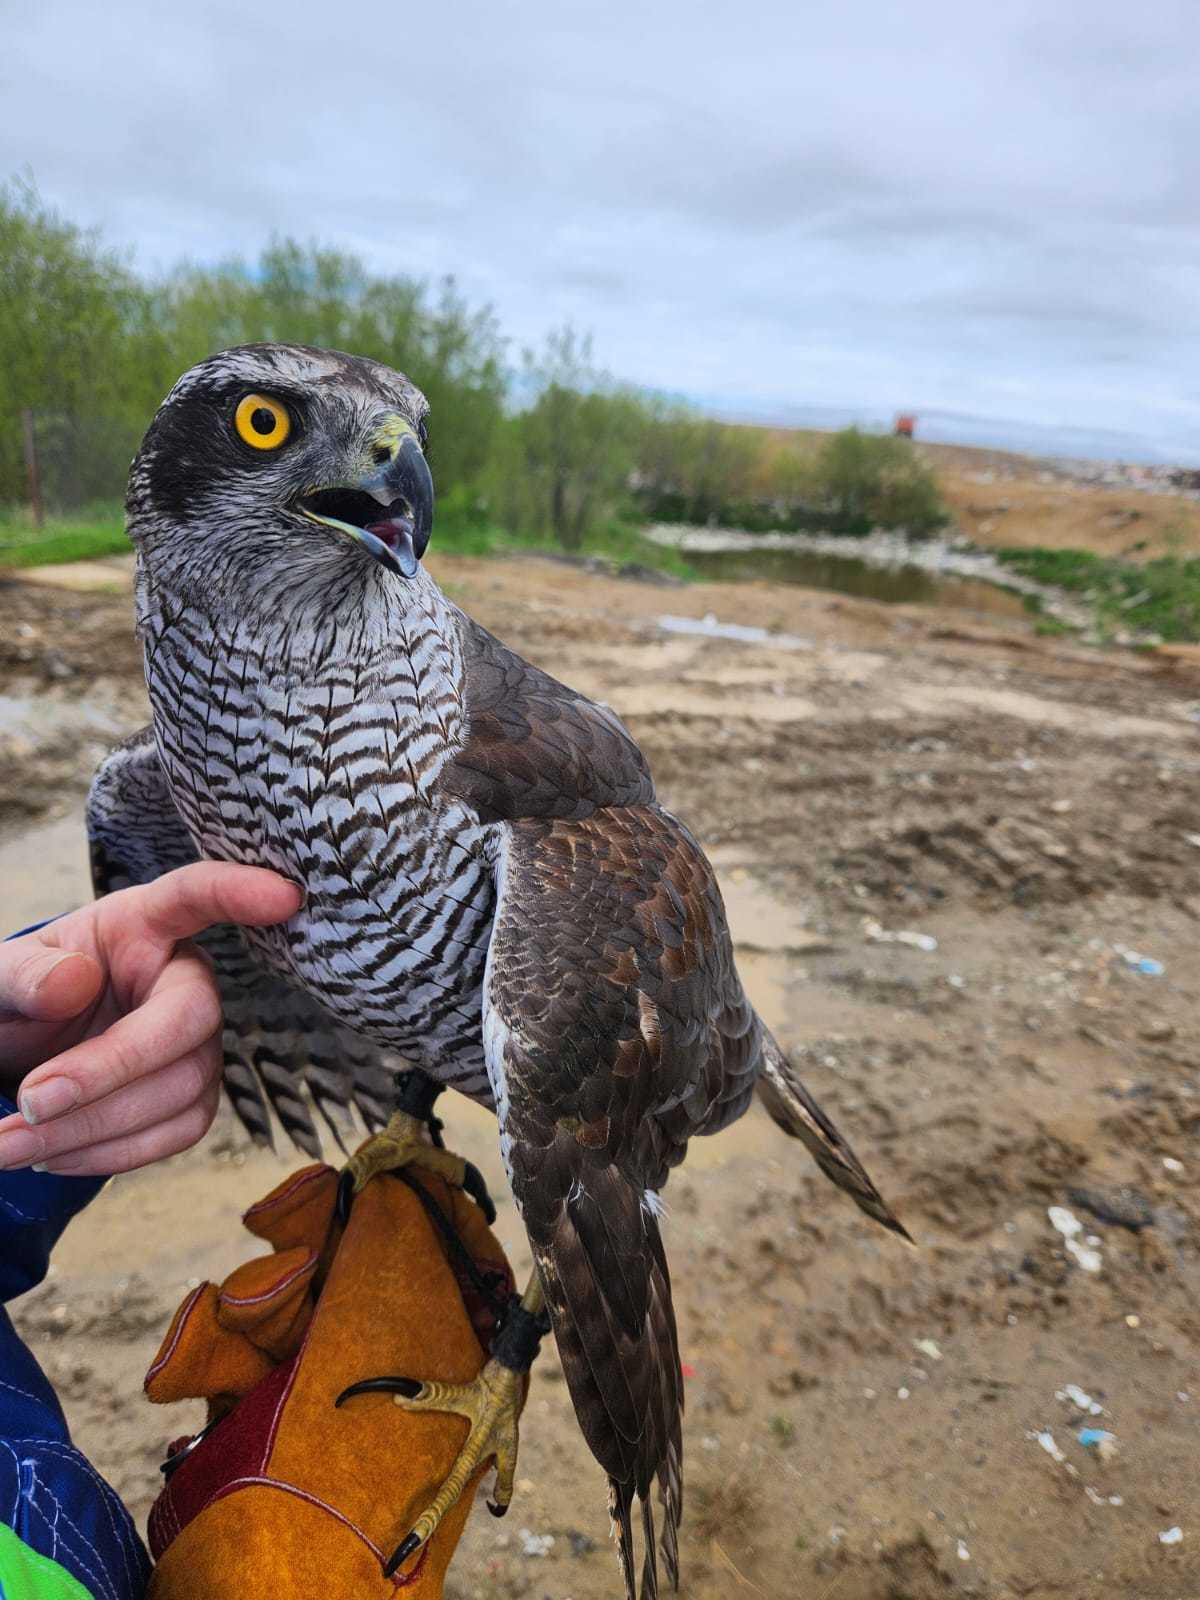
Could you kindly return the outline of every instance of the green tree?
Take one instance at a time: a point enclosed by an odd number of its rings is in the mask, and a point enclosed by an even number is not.
[[[909,440],[891,436],[867,434],[852,426],[831,436],[813,460],[807,495],[830,514],[834,526],[848,532],[867,532],[872,526],[903,527],[914,533],[929,533],[946,522],[946,513],[933,472],[917,457]]]
[[[452,278],[444,278],[433,293],[416,279],[371,276],[357,257],[345,253],[280,239],[265,250],[253,268],[234,260],[212,268],[182,268],[159,290],[159,321],[165,365],[164,387],[179,372],[212,352],[237,344],[267,340],[303,343],[368,356],[406,373],[422,389],[430,403],[431,454],[440,494],[475,479],[484,468],[502,412],[505,384],[502,341],[492,309],[470,310]]]
[[[702,524],[721,520],[729,509],[751,501],[762,452],[762,438],[758,430],[735,426],[697,416],[683,409],[648,419],[643,438],[639,464],[644,481],[653,486],[678,519]]]
[[[587,535],[620,509],[627,499],[631,476],[637,463],[639,440],[646,423],[645,406],[633,392],[616,386],[594,363],[590,338],[565,327],[550,334],[541,353],[525,352],[524,383],[533,398],[528,407],[509,418],[489,467],[489,491],[500,520],[514,530],[551,535],[567,550],[579,549]]]
[[[24,500],[26,489],[21,414],[27,407],[35,413],[47,494],[52,500],[118,492],[146,409],[146,390],[139,352],[146,321],[146,293],[121,259],[101,246],[96,236],[78,229],[45,206],[30,180],[20,178],[0,187],[0,421],[0,502]]]

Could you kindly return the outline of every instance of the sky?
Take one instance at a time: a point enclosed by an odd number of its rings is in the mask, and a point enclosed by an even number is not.
[[[143,5],[123,0],[0,0],[0,176],[29,168],[47,201],[126,248],[144,270],[255,253],[274,231],[355,251],[374,269],[433,277],[452,271],[472,300],[492,302],[515,352],[565,320],[593,333],[597,356],[618,378],[693,399],[718,415],[782,422],[881,420],[911,409],[923,435],[1014,442],[1017,434],[1080,453],[1200,462],[1200,40],[1194,0],[1001,0],[986,6],[928,0],[744,1],[740,3],[517,0],[399,6],[344,0]]]

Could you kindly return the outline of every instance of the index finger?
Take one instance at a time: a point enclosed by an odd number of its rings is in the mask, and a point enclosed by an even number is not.
[[[226,862],[202,861],[172,870],[136,891],[142,896],[137,910],[147,936],[167,943],[189,938],[216,924],[229,923],[252,926],[267,926],[287,919],[300,908],[304,896],[298,886],[270,869]]]

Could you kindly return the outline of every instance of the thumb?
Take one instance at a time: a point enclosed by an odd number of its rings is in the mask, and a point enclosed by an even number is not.
[[[68,952],[42,947],[35,952],[17,959],[8,971],[0,970],[0,1020],[18,1018],[34,1021],[63,1021],[76,1016],[96,1000],[104,980],[103,968],[95,958],[82,952]]]

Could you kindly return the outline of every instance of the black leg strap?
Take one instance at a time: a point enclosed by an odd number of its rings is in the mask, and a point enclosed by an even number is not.
[[[514,1295],[510,1300],[503,1322],[492,1340],[490,1355],[501,1365],[517,1373],[525,1373],[530,1370],[539,1350],[541,1341],[550,1330],[549,1314],[544,1310],[536,1314],[531,1313],[522,1305],[520,1297]]]

